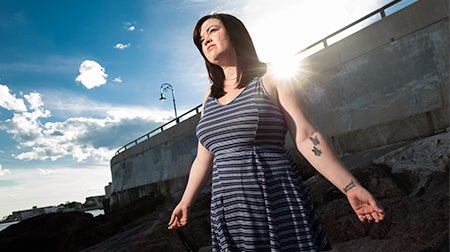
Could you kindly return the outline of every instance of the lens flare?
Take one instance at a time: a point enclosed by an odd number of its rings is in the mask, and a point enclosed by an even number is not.
[[[300,59],[298,56],[294,55],[284,55],[286,56],[282,56],[278,57],[274,60],[268,63],[268,67],[269,73],[273,74],[276,78],[283,79],[291,79],[295,77],[299,74],[300,70]]]

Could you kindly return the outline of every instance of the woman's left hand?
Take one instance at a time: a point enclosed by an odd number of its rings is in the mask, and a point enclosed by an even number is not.
[[[371,193],[361,186],[357,186],[348,191],[346,195],[351,206],[357,215],[359,219],[363,222],[367,221],[369,222],[374,221],[377,223],[384,219],[385,214],[384,211],[378,203]]]

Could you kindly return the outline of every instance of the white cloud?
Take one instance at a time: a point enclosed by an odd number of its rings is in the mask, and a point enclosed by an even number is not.
[[[9,88],[5,85],[0,84],[0,107],[2,107],[8,110],[19,111],[26,111],[26,107],[24,103],[23,99],[16,98],[16,96],[11,94]]]
[[[42,98],[41,100],[41,95],[38,93],[31,93],[28,95],[24,95],[25,99],[27,100],[30,105],[30,109],[33,110],[40,110],[40,109],[43,105]]]
[[[134,31],[136,28],[137,27],[130,22],[125,22],[123,23],[124,29],[126,29],[128,31]]]
[[[32,93],[28,95],[24,95],[30,105],[30,111],[18,112],[13,115],[13,118],[5,120],[4,122],[0,122],[0,129],[6,129],[9,133],[13,134],[13,139],[18,142],[25,146],[33,146],[35,141],[43,136],[41,130],[42,125],[39,118],[45,118],[50,117],[50,112],[42,107],[43,105],[40,94],[36,93]]]
[[[91,89],[105,84],[106,83],[106,79],[108,75],[105,73],[105,69],[98,63],[94,61],[88,60],[86,60],[81,63],[79,70],[80,73],[76,79],[76,81],[81,82],[86,88]]]
[[[97,162],[109,161],[118,147],[152,130],[170,118],[170,113],[138,106],[128,107],[114,106],[110,104],[99,103],[83,98],[66,99],[59,95],[54,95],[65,101],[63,107],[59,106],[62,102],[55,98],[51,97],[52,105],[70,115],[77,113],[80,117],[70,117],[62,121],[48,120],[44,123],[44,119],[48,118],[52,115],[45,107],[40,94],[36,93],[24,95],[29,105],[29,111],[15,113],[12,118],[0,122],[0,128],[11,134],[14,140],[19,144],[18,149],[19,153],[14,158],[21,160],[45,160],[49,159],[54,161],[66,157],[71,157],[78,162],[90,161]]]
[[[122,50],[128,48],[131,46],[131,43],[126,44],[118,43],[113,47],[120,50]]]
[[[11,174],[10,170],[8,169],[2,169],[2,165],[0,163],[0,177],[10,174]]]
[[[12,130],[11,128],[17,128],[17,126],[13,126],[7,131],[14,134],[14,139],[21,140],[19,144],[26,147],[16,158],[20,160],[44,160],[49,159],[54,161],[67,156],[71,156],[78,162],[89,160],[94,161],[103,161],[108,160],[112,157],[114,150],[110,147],[118,144],[113,141],[114,137],[109,133],[103,131],[111,127],[111,124],[120,124],[120,122],[109,118],[98,119],[81,117],[79,118],[70,118],[65,121],[59,122],[48,122],[42,125],[37,128],[33,128],[34,135],[24,130]],[[97,146],[93,146],[96,144],[96,137],[100,137],[106,134],[111,136]],[[29,125],[36,125],[32,120]],[[97,134],[90,134],[94,132]]]
[[[122,83],[123,82],[120,76],[118,77],[117,77],[112,81],[118,83]]]
[[[40,175],[44,175],[44,176],[56,174],[56,170],[52,169],[45,169],[39,168],[38,170]]]

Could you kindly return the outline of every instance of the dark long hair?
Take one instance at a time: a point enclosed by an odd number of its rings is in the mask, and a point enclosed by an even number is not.
[[[204,58],[210,81],[212,82],[211,91],[211,95],[215,98],[221,98],[225,93],[223,88],[225,76],[221,67],[208,61],[202,50],[202,45],[200,39],[200,32],[202,24],[208,19],[213,18],[220,20],[224,26],[229,36],[231,45],[233,46],[236,52],[237,60],[237,71],[239,83],[237,87],[242,88],[246,86],[253,78],[259,75],[263,75],[266,71],[266,64],[260,61],[257,55],[251,38],[246,28],[242,22],[232,15],[220,13],[218,13],[203,16],[197,23],[193,32],[193,41]]]

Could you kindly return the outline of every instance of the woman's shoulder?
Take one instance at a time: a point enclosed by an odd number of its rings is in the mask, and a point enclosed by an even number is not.
[[[211,97],[211,86],[207,87],[209,88],[205,88],[207,89],[205,90],[202,102],[203,106],[204,106],[209,97]]]
[[[271,98],[279,104],[280,99],[284,99],[286,95],[289,96],[300,91],[305,81],[305,80],[297,76],[289,78],[281,78],[272,73],[268,72],[261,77],[261,81],[264,88]]]
[[[204,97],[202,102],[202,106],[201,115],[203,115],[204,109],[206,102],[207,101],[210,96],[211,98],[211,86],[210,86],[205,90]]]
[[[278,96],[277,83],[275,78],[272,74],[268,73],[265,73],[261,78],[261,84],[262,86],[265,90],[267,94],[271,99],[272,100],[278,104]]]
[[[264,86],[264,87],[268,92],[271,89],[276,89],[275,80],[275,76],[274,78],[273,74],[267,72],[261,77],[261,81]]]

